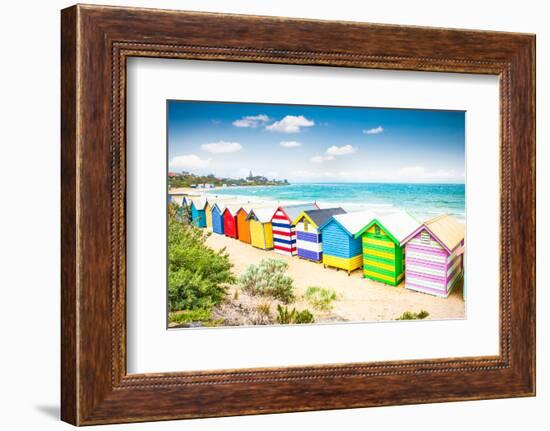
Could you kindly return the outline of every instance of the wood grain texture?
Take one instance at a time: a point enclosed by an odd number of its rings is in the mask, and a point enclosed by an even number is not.
[[[62,419],[76,425],[326,409],[534,395],[535,389],[535,76],[535,39],[533,35],[230,15],[78,5],[62,11]],[[125,249],[126,59],[132,56],[350,67],[493,74],[500,76],[501,134],[501,207],[500,354],[495,357],[444,358],[431,360],[300,367],[127,375],[125,351],[125,304],[126,284]]]

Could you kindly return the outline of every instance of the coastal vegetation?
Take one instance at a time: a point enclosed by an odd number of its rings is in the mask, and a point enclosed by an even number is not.
[[[228,286],[236,280],[231,271],[232,265],[225,250],[215,251],[205,244],[208,234],[177,216],[179,208],[173,203],[169,207],[168,236],[169,243],[168,252],[168,308],[170,321],[197,320],[208,320],[207,316],[213,307],[219,304],[226,298],[228,291]]]
[[[275,259],[264,259],[257,265],[250,265],[243,274],[239,277],[239,286],[243,292],[247,293],[253,296],[261,296],[270,297],[285,303],[289,303],[294,301],[295,297],[294,293],[293,280],[285,273],[288,267],[287,263],[283,261]]]
[[[420,310],[418,313],[416,312],[407,311],[403,312],[403,314],[394,320],[421,320],[426,319],[429,315],[429,313],[425,310]]]
[[[168,208],[168,313],[170,326],[192,327],[197,326],[203,327],[227,325],[252,325],[313,323],[316,317],[308,310],[288,309],[287,305],[296,300],[293,281],[286,273],[288,266],[286,262],[275,259],[264,259],[257,265],[250,265],[239,278],[232,273],[232,266],[225,248],[216,251],[206,245],[206,240],[210,234],[198,228],[181,217],[181,207],[171,202]]]
[[[283,306],[279,304],[277,307],[277,323],[282,324],[299,324],[314,323],[315,319],[313,315],[310,311],[306,309],[299,311],[294,308],[290,311],[287,306]]]
[[[309,286],[304,295],[304,299],[315,309],[321,311],[330,311],[333,307],[332,303],[337,299],[337,295],[334,290],[315,286]]]
[[[287,185],[289,184],[287,180],[269,179],[266,177],[258,175],[253,175],[251,171],[248,177],[239,179],[218,177],[212,174],[206,175],[199,175],[183,171],[180,173],[168,173],[168,183],[170,188],[195,188],[231,186],[276,186]]]

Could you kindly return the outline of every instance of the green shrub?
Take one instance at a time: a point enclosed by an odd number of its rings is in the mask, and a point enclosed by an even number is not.
[[[277,323],[282,324],[289,324],[293,323],[296,312],[296,310],[294,307],[290,312],[287,306],[282,307],[279,303],[277,306]]]
[[[312,287],[308,287],[304,295],[304,299],[312,305],[315,309],[323,311],[328,311],[332,309],[332,302],[337,299],[337,295],[335,291],[331,289],[328,289],[315,286],[310,286]]]
[[[256,308],[258,312],[260,315],[265,317],[268,318],[271,316],[271,306],[269,302],[263,302],[259,304],[258,304]]]
[[[168,239],[168,306],[169,312],[181,310],[208,310],[213,306],[219,304],[226,296],[228,292],[227,285],[236,281],[231,272],[232,265],[225,250],[216,251],[207,246],[205,242],[207,235],[204,231],[192,225],[179,221],[175,215],[169,212]]]
[[[287,306],[283,306],[279,304],[277,307],[277,323],[282,324],[301,324],[314,323],[315,320],[313,315],[310,311],[306,309],[298,311],[294,308],[290,311]]]
[[[406,311],[399,317],[395,320],[421,320],[426,318],[430,315],[429,314],[426,310],[421,310],[420,312],[416,313],[408,311]]]
[[[195,310],[183,310],[175,312],[169,314],[169,322],[181,324],[194,322],[205,321],[209,321],[211,318],[211,314],[210,310],[199,309]]]
[[[185,223],[188,223],[191,219],[191,210],[189,206],[182,206],[175,202],[170,202],[168,205],[168,216],[169,220],[173,220]]]
[[[294,323],[299,324],[303,324],[314,323],[315,319],[313,315],[309,310],[305,309],[300,311],[296,312],[295,316]]]
[[[417,318],[420,319],[424,319],[428,317],[429,315],[429,314],[426,310],[422,310],[417,314]]]
[[[294,301],[295,297],[293,289],[293,280],[285,274],[288,265],[286,262],[274,259],[263,259],[259,265],[250,265],[240,277],[239,282],[240,288],[246,293],[253,296],[268,296],[286,303]]]

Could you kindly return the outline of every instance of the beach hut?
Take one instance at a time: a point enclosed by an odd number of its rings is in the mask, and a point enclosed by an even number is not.
[[[262,249],[273,249],[272,218],[277,210],[277,207],[266,207],[262,208],[255,208],[251,209],[247,218],[249,222],[251,241],[252,246]]]
[[[223,213],[224,234],[229,237],[236,239],[238,237],[237,212],[240,207],[233,205],[227,205]]]
[[[191,198],[191,217],[192,223],[198,227],[202,228],[206,227],[206,220],[205,209],[207,202],[206,197],[201,197],[197,198]]]
[[[184,219],[186,212],[185,199],[185,195],[181,194],[170,194],[169,192],[167,202],[176,206],[176,219],[180,221],[184,220]]]
[[[405,274],[405,257],[402,242],[405,238],[418,228],[419,224],[412,216],[402,210],[388,213],[377,214],[376,218],[364,226],[354,237],[361,238],[363,251],[363,273],[364,277],[390,285],[397,286],[402,280]]]
[[[293,221],[296,232],[296,243],[297,255],[302,258],[318,262],[322,262],[322,237],[319,228],[329,219],[333,216],[346,213],[341,207],[336,208],[332,208],[304,211]]]
[[[321,233],[323,245],[323,252],[322,261],[325,267],[332,267],[338,269],[343,269],[347,271],[348,275],[355,270],[361,268],[363,260],[362,251],[361,239],[354,237],[367,223],[375,217],[375,213],[371,211],[361,211],[331,216],[319,229]]]
[[[212,228],[213,232],[222,235],[224,234],[224,226],[223,213],[225,210],[225,204],[218,202],[213,205],[212,210]]]
[[[179,193],[169,193],[168,196],[168,202],[178,204],[179,206],[183,206],[185,203],[185,194]]]
[[[207,199],[207,203],[205,207],[205,212],[206,228],[210,230],[212,230],[212,207],[215,203],[210,200],[212,199]]]
[[[248,216],[252,207],[249,205],[244,205],[239,208],[236,215],[237,225],[238,239],[243,242],[250,244],[251,243],[250,222],[248,219]]]
[[[296,234],[293,222],[299,214],[305,211],[318,209],[318,206],[314,203],[308,203],[306,204],[287,205],[278,207],[272,218],[273,239],[274,245],[274,251],[278,253],[292,256],[296,254]]]
[[[235,198],[227,197],[221,197],[216,196],[212,197],[207,197],[207,206],[205,207],[206,221],[206,227],[213,231],[212,222],[212,212],[213,208],[216,203],[222,203],[226,204],[232,201],[235,202],[236,200]]]
[[[446,213],[425,222],[403,240],[405,247],[406,262],[405,277],[405,288],[443,297],[447,297],[463,276],[463,258],[465,225],[458,222],[451,216]]]

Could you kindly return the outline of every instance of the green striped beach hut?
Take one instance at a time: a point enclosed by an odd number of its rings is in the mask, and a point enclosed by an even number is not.
[[[354,236],[362,239],[363,261],[363,273],[364,277],[387,284],[396,286],[403,280],[405,273],[405,252],[401,244],[404,239],[418,228],[420,224],[415,218],[403,211],[387,213],[380,213]]]

